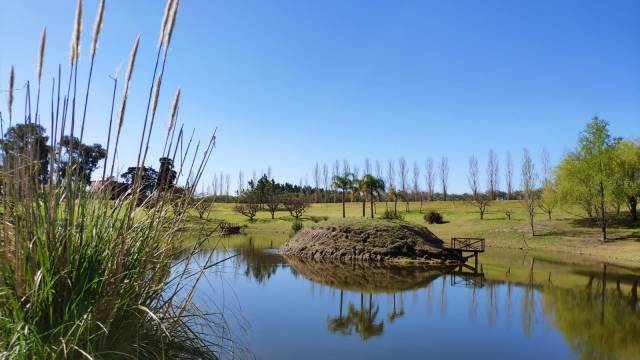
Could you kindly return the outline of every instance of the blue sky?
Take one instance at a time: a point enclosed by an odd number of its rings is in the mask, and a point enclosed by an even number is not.
[[[451,169],[450,188],[456,192],[467,191],[467,157],[477,155],[483,168],[490,148],[497,152],[503,166],[505,153],[510,150],[518,167],[523,146],[529,149],[537,161],[546,147],[555,163],[574,145],[579,131],[594,114],[610,120],[613,135],[640,138],[640,1],[309,1],[287,0],[261,1],[205,1],[183,0],[167,67],[152,158],[158,157],[172,97],[178,85],[184,90],[179,119],[203,141],[214,127],[219,127],[218,146],[203,180],[208,185],[214,173],[230,173],[233,182],[241,168],[247,174],[271,166],[275,177],[293,182],[310,175],[314,164],[346,158],[362,167],[365,158],[382,161],[402,156],[422,166],[426,158],[448,156]],[[87,141],[105,142],[112,83],[108,77],[118,64],[125,68],[131,46],[138,33],[142,40],[117,166],[124,167],[134,163],[163,8],[163,1],[113,1],[107,1],[107,10],[95,69],[89,113]],[[5,91],[10,64],[16,65],[17,87],[34,78],[39,33],[45,24],[49,29],[45,67],[45,86],[48,90],[59,62],[65,71],[74,9],[74,1],[2,0],[0,7],[0,89]],[[87,74],[89,42],[98,0],[86,1],[80,79]],[[4,91],[0,110],[6,111]]]

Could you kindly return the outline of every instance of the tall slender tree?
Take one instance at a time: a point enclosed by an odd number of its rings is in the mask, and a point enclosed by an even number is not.
[[[447,202],[447,193],[448,183],[449,171],[448,158],[445,156],[443,156],[440,161],[438,171],[439,169],[439,175],[441,187],[443,195],[443,200]]]

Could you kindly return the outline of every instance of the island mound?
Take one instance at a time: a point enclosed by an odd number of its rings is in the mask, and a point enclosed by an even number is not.
[[[456,255],[443,247],[443,241],[433,234],[425,227],[398,220],[364,219],[344,219],[328,221],[303,229],[281,247],[280,251],[284,256],[297,259],[330,262],[366,262],[389,263],[410,263],[415,262],[442,265],[453,265],[459,263]]]

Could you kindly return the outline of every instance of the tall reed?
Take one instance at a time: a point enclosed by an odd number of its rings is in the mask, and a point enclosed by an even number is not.
[[[102,359],[138,358],[149,359],[216,359],[228,346],[215,343],[211,334],[227,338],[224,323],[208,321],[207,315],[198,310],[193,301],[194,290],[205,269],[213,266],[209,257],[202,268],[194,266],[194,259],[207,236],[203,233],[192,247],[185,250],[178,235],[186,220],[186,209],[215,147],[215,131],[204,145],[191,148],[191,140],[185,146],[181,128],[177,141],[173,141],[180,91],[176,94],[169,118],[169,129],[165,135],[163,153],[179,156],[178,179],[189,179],[184,187],[156,192],[141,203],[136,195],[142,185],[138,180],[127,193],[118,195],[108,181],[100,191],[89,191],[77,174],[77,165],[70,161],[67,176],[61,177],[57,169],[64,164],[61,141],[65,135],[73,136],[76,106],[75,98],[82,20],[82,2],[78,1],[71,48],[67,95],[61,94],[60,88],[62,73],[59,66],[51,91],[49,165],[36,156],[42,145],[27,137],[25,146],[19,148],[8,146],[7,139],[2,139],[4,163],[0,170],[1,204],[0,245],[0,358],[37,359],[58,359],[75,358]],[[124,124],[129,90],[140,42],[139,36],[134,43],[124,81],[124,87],[117,120],[111,168],[112,175],[119,141]],[[104,10],[104,1],[100,1],[93,40],[84,107],[90,99],[89,87],[96,47]],[[173,29],[178,0],[168,0],[161,32],[164,46],[168,46],[168,25]],[[144,162],[152,128],[152,119],[149,128],[145,125],[139,140],[147,146],[139,150],[138,163]],[[155,97],[154,112],[160,93],[161,79],[154,75],[149,91]],[[8,101],[10,125],[12,117],[14,72],[12,66]],[[49,166],[50,179],[44,180],[37,176],[43,166]],[[25,120],[31,117],[29,95],[25,100]],[[43,60],[39,60],[37,72],[39,84]],[[110,115],[113,119],[115,80]],[[71,115],[71,126],[66,130],[66,117]],[[112,139],[110,130],[106,142]]]

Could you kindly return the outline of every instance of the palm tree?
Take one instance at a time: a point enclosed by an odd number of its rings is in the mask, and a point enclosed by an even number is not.
[[[391,187],[388,192],[389,197],[394,200],[394,214],[397,215],[397,206],[398,200],[400,196],[401,192],[395,189],[395,187]]]
[[[381,197],[380,192],[385,190],[385,185],[383,180],[375,177],[369,174],[368,174],[358,181],[358,189],[362,192],[363,196],[363,217],[365,217],[365,206],[367,195],[370,199],[371,209],[371,218],[374,218],[374,208],[375,194],[380,198]]]
[[[332,178],[332,184],[333,188],[341,191],[341,197],[343,214],[343,218],[347,217],[346,216],[345,203],[345,198],[346,192],[351,191],[353,188],[354,181],[353,178],[353,174],[349,173],[342,176],[337,175]]]

